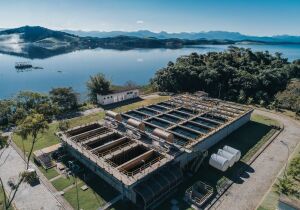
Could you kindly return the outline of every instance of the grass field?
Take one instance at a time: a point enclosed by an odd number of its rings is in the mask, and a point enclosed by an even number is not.
[[[115,108],[113,110],[117,112],[124,112],[130,110],[135,109],[139,107],[144,106],[155,103],[158,103],[169,99],[171,97],[169,96],[156,96],[158,97],[149,98],[133,103],[126,105]]]
[[[114,198],[118,194],[114,189],[101,179],[100,178],[95,176],[88,181],[87,182],[79,182],[78,187],[79,209],[90,210],[97,209],[102,206],[108,201],[109,201]],[[77,209],[77,196],[76,187],[73,187],[64,194],[65,199],[69,202],[74,209]],[[84,191],[79,188],[85,184],[90,187],[89,188],[88,190]],[[63,180],[65,181],[57,181],[65,183],[67,181]],[[80,177],[80,180],[83,181],[82,177]],[[91,172],[86,172],[89,173]]]
[[[59,173],[54,169],[56,168],[51,168],[47,170],[45,170],[42,166],[38,166],[39,170],[43,173],[48,180],[49,180],[59,175]]]
[[[67,187],[73,184],[74,183],[74,179],[72,177],[68,178],[61,177],[57,179],[53,181],[52,180],[52,185],[59,191],[61,191]]]
[[[80,184],[78,184],[77,190],[78,188],[79,207],[78,209],[82,209],[87,210],[97,209],[102,206],[105,205],[105,201],[98,195],[92,190],[89,188],[88,190],[84,191],[83,191],[79,188],[81,187],[85,184],[82,183]],[[77,209],[78,205],[77,198],[77,192],[76,187],[74,187],[66,192],[64,195],[65,199],[69,202],[74,209]]]

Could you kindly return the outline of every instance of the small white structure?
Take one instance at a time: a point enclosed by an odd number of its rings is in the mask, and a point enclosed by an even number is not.
[[[241,157],[241,152],[240,151],[229,146],[225,145],[223,148],[223,150],[224,150],[234,155],[235,157],[235,162],[239,161],[239,160]]]
[[[97,102],[102,105],[106,105],[121,102],[129,99],[133,99],[139,97],[139,90],[137,89],[129,89],[125,90],[121,90],[113,91],[112,93],[105,95],[103,95],[97,94]]]
[[[235,161],[235,159],[236,157],[232,154],[224,150],[220,149],[219,148],[217,154],[225,158],[229,161],[229,167],[232,167],[234,165]]]
[[[229,161],[225,158],[221,156],[216,154],[212,154],[209,160],[209,164],[215,168],[224,172],[228,169],[229,165]]]

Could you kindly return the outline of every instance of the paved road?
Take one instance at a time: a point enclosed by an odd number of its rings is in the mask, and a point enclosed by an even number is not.
[[[58,210],[62,209],[61,205],[55,198],[45,185],[41,184],[34,186],[33,187],[25,183],[22,183],[17,193],[14,201],[16,206],[18,210]],[[25,169],[25,163],[16,151],[10,146],[4,151],[4,152],[0,159],[0,165],[1,163],[0,171],[0,175],[5,185],[6,191],[10,191],[8,184],[7,186],[7,181],[12,178],[17,181],[19,173]]]
[[[267,116],[278,120],[283,123],[285,128],[271,144],[266,149],[251,165],[254,171],[248,173],[249,177],[242,178],[244,182],[241,184],[233,184],[227,192],[211,209],[226,210],[253,210],[257,207],[264,195],[268,190],[276,178],[281,169],[284,167],[288,157],[292,152],[300,141],[300,123],[292,119],[282,115],[278,115],[260,110],[255,110],[255,113]],[[289,153],[287,147],[282,144],[281,141],[285,142],[289,146]]]

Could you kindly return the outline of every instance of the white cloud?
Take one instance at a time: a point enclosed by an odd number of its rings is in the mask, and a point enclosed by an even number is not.
[[[138,62],[143,62],[144,60],[142,58],[138,58],[137,61]]]
[[[144,24],[144,21],[142,20],[137,20],[136,23],[139,24]]]

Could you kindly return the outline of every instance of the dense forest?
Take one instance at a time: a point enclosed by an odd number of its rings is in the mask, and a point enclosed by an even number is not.
[[[193,53],[187,56],[178,57],[175,63],[169,62],[167,66],[157,71],[155,75],[151,80],[152,85],[159,91],[176,92],[191,92],[201,90],[208,92],[210,96],[232,101],[236,101],[242,103],[257,103],[263,105],[268,105],[275,102],[275,95],[281,91],[285,90],[291,78],[299,78],[300,74],[300,59],[291,63],[279,53],[271,54],[267,51],[263,52],[254,52],[249,49],[233,47],[229,47],[228,51],[220,52],[210,52],[206,54],[201,54]]]

